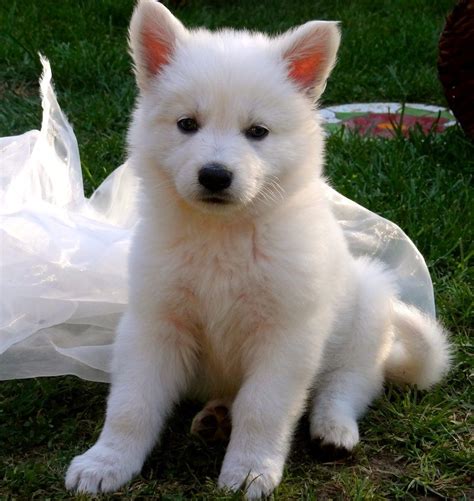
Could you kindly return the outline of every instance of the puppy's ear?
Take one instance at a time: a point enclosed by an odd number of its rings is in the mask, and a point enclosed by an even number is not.
[[[133,14],[129,31],[129,42],[134,64],[137,82],[140,89],[144,90],[148,88],[150,80],[161,71],[163,66],[169,63],[178,42],[186,36],[187,30],[177,18],[163,5],[153,0],[139,0]]]
[[[324,90],[327,79],[336,61],[336,56],[340,41],[340,33],[337,22],[325,21],[310,21],[282,35],[279,40],[281,52],[284,60],[287,64],[288,76],[300,89],[314,99],[318,99]]]

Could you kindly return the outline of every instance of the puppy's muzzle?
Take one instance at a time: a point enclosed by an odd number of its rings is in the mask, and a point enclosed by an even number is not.
[[[198,173],[198,178],[199,184],[203,186],[207,190],[212,193],[218,193],[230,187],[234,174],[223,165],[218,163],[208,163],[201,168]]]

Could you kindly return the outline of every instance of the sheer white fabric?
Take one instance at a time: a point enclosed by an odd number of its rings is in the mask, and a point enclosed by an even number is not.
[[[127,302],[127,254],[134,225],[137,219],[134,204],[137,182],[127,164],[120,166],[103,182],[90,199],[84,196],[78,147],[73,131],[59,107],[51,82],[51,69],[47,60],[42,59],[44,71],[40,84],[42,97],[43,117],[41,131],[33,130],[19,136],[0,138],[0,379],[8,379],[71,374],[94,381],[108,381],[114,330]],[[411,241],[397,226],[351,201],[329,188],[328,195],[354,254],[374,256],[386,263],[396,274],[404,300],[434,316],[434,304],[431,280],[423,258]]]

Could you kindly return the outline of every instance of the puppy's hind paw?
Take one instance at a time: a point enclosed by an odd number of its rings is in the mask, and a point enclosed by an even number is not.
[[[311,422],[311,438],[316,441],[320,442],[322,447],[332,447],[340,452],[343,450],[351,451],[359,441],[359,435],[357,422],[352,418],[344,416],[330,417],[325,418],[319,417],[314,417]]]
[[[119,453],[110,451],[103,447],[96,445],[85,453],[74,458],[70,465],[66,474],[65,485],[68,490],[91,494],[95,494],[115,491],[131,479],[135,474],[139,472],[139,468],[133,467],[133,461],[128,462],[126,457]]]
[[[228,441],[230,437],[231,429],[231,419],[227,401],[215,400],[208,403],[194,418],[191,427],[191,433],[200,437],[207,442]]]

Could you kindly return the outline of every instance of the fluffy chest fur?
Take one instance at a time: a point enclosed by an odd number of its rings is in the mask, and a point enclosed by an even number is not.
[[[186,309],[195,321],[199,322],[207,335],[222,337],[236,330],[243,331],[254,331],[258,329],[263,320],[275,315],[275,295],[270,284],[271,279],[270,275],[271,257],[264,254],[263,243],[257,241],[256,229],[251,227],[243,227],[218,234],[207,233],[188,240],[183,240],[172,246],[166,259],[173,261],[174,273],[166,277],[168,285],[168,296],[171,300],[170,308],[176,311]],[[178,301],[173,301],[175,295]]]
[[[270,270],[271,258],[262,252],[263,244],[253,225],[242,225],[232,229],[195,228],[188,230],[167,232],[162,228],[155,233],[160,237],[153,237],[153,232],[145,221],[137,236],[140,246],[139,256],[133,251],[131,267],[136,286],[131,297],[140,297],[141,307],[149,311],[154,310],[158,321],[170,326],[177,341],[187,344],[197,361],[197,385],[202,393],[217,395],[235,393],[241,379],[246,358],[256,340],[262,340],[267,334],[271,320],[275,318],[278,309],[274,290],[270,284]]]
[[[268,335],[278,311],[278,302],[268,276],[268,259],[257,247],[255,230],[243,229],[237,234],[227,234],[211,241],[204,237],[198,245],[187,242],[177,246],[173,253],[177,272],[171,280],[166,310],[177,322],[177,327],[184,335],[193,336],[199,360],[197,386],[200,392],[210,393],[216,396],[235,393],[239,386],[247,360],[256,344],[263,342]]]

